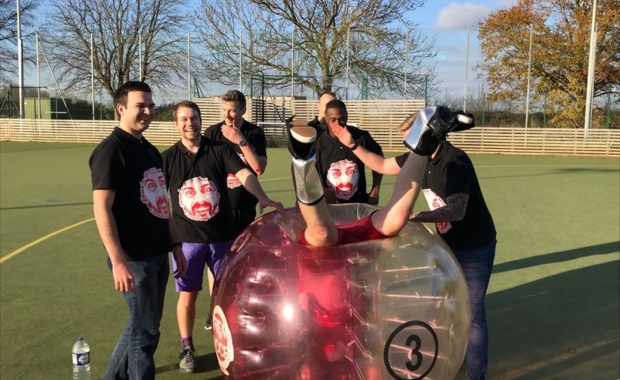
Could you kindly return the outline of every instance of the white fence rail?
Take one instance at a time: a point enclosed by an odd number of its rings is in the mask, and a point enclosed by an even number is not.
[[[452,143],[470,153],[498,154],[541,155],[584,156],[620,157],[620,130],[603,130],[597,129],[589,130],[501,128],[491,128],[485,127],[452,134],[449,139]],[[110,133],[116,124],[112,121],[63,120],[9,119],[0,119],[0,141],[58,142],[81,143],[97,143]],[[369,131],[385,151],[403,151],[402,138],[395,128],[405,117],[386,117],[380,125],[371,125],[368,119],[352,119],[358,126]],[[144,135],[153,143],[159,145],[170,145],[179,139],[178,132],[171,122],[153,122]],[[285,131],[283,126],[266,129],[266,135],[270,142],[270,146],[281,145],[285,142]]]

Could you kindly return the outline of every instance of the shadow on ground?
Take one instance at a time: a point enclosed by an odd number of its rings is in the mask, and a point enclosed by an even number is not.
[[[493,274],[543,265],[568,261],[584,257],[598,255],[620,252],[620,241],[616,241],[570,250],[560,251],[544,255],[540,255],[503,263],[494,265],[493,270]]]
[[[489,379],[500,379],[504,380],[577,379],[601,380],[617,379],[620,374],[619,323],[619,283],[620,261],[612,261],[559,274],[503,291],[487,295],[486,299],[490,333],[490,356]],[[574,256],[575,252],[563,251],[539,257],[539,263],[520,261],[498,265],[499,269],[509,270],[547,263],[564,261]],[[580,254],[612,253],[618,242],[576,250]]]

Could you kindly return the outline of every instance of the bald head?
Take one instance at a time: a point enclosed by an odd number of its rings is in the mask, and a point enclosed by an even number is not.
[[[331,101],[336,99],[336,95],[334,93],[330,92],[324,92],[319,96],[319,100],[317,104],[318,118],[320,120],[322,120],[325,116],[326,105]]]

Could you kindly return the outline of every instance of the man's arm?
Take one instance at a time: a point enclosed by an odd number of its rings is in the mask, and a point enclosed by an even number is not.
[[[379,192],[383,174],[374,170],[372,172],[372,185],[371,190],[369,194],[369,198],[368,203],[372,204],[377,205],[379,201]],[[373,153],[378,156],[383,157],[383,152],[381,147],[372,137],[368,132],[362,138],[364,148],[367,148],[369,152]]]
[[[430,222],[437,223],[459,221],[463,219],[466,212],[468,201],[468,194],[462,193],[457,193],[447,197],[446,202],[446,206],[441,207],[431,211],[414,212],[411,216],[410,220],[416,222]]]
[[[280,202],[276,202],[272,200],[267,196],[255,175],[254,175],[249,169],[245,168],[240,170],[236,173],[236,176],[247,190],[254,196],[258,199],[259,203],[259,210],[261,214],[264,208],[270,206],[276,208],[278,211],[283,212],[284,208]]]
[[[374,172],[389,175],[396,175],[400,172],[400,168],[393,157],[387,159],[380,155],[372,152],[362,146],[358,145],[352,152],[367,166]],[[347,128],[342,128],[339,132],[338,138],[342,144],[350,149],[354,147],[356,144]],[[375,182],[374,173],[373,174],[373,188]]]
[[[413,207],[420,191],[426,165],[429,158],[412,153],[408,157],[396,179],[392,196],[388,204],[382,209],[372,214],[371,220],[374,227],[380,232],[386,235],[391,236],[398,234],[408,221]]]
[[[115,190],[110,190],[98,189],[93,191],[93,210],[98,231],[103,244],[112,263],[112,267],[115,289],[124,292],[135,291],[135,286],[133,272],[127,261],[119,240],[117,227],[112,212],[112,207],[115,196]]]
[[[263,174],[266,168],[267,162],[267,158],[263,156],[259,156],[251,145],[249,144],[243,146],[239,146],[246,160],[247,160],[248,166],[252,168],[257,175]],[[222,132],[225,138],[226,138],[233,143],[239,145],[240,142],[245,139],[245,138],[237,127],[229,127],[223,124],[222,128]]]

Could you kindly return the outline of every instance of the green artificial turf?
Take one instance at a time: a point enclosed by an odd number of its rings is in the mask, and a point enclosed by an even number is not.
[[[620,167],[617,159],[472,155],[485,198],[494,217],[498,233],[498,249],[487,300],[490,337],[489,379],[618,379],[619,343]],[[94,223],[87,222],[35,244],[0,263],[0,378],[14,380],[69,379],[71,375],[71,348],[77,336],[82,334],[91,346],[92,380],[100,379],[114,345],[127,320],[127,314],[121,295],[114,290],[112,279]],[[0,257],[4,257],[46,235],[93,217],[88,158],[94,146],[86,145],[1,142],[0,150]],[[208,306],[206,291],[199,299],[194,341],[198,352],[199,371],[193,375],[182,375],[178,370],[179,337],[176,322],[176,292],[170,279],[161,329],[162,334],[156,357],[158,380],[217,378],[221,376],[213,351],[213,339],[202,327]],[[289,167],[290,159],[285,149],[268,149],[269,165],[260,180],[269,196],[290,207],[294,201]],[[379,205],[386,205],[393,188],[394,177],[384,176]],[[427,209],[421,198],[415,208]]]

